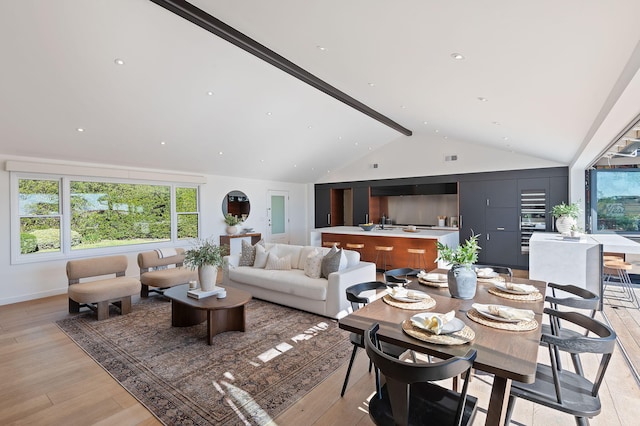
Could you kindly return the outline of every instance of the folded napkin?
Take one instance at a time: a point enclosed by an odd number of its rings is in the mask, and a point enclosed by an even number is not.
[[[421,328],[426,329],[431,332],[438,335],[442,332],[444,325],[451,321],[455,317],[455,313],[453,310],[445,314],[439,314],[425,315],[423,324],[415,324]],[[412,318],[412,322],[416,323],[416,320]]]
[[[431,297],[424,293],[411,290],[407,289],[403,287],[387,287],[387,293],[393,296],[397,297],[413,299],[428,299]]]
[[[537,291],[537,289],[535,286],[526,284],[521,284],[508,282],[504,285],[507,289],[524,293],[531,293]]]
[[[485,305],[476,303],[471,306],[479,311],[485,312],[495,316],[511,320],[533,320],[535,316],[534,312],[532,310],[520,309],[499,305]]]

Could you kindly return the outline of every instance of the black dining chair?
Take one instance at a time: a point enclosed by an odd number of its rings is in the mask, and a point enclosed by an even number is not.
[[[545,297],[545,300],[553,310],[560,310],[558,306],[570,308],[573,310],[579,309],[588,311],[590,318],[594,318],[595,314],[599,307],[600,300],[599,296],[588,290],[574,285],[565,285],[549,282],[547,287],[551,288],[552,294]],[[589,334],[587,331],[582,332],[564,327],[562,327],[561,320],[556,316],[549,316],[550,324],[542,324],[542,334],[553,334],[565,339],[574,338]],[[582,365],[578,354],[570,353],[576,374],[582,374]],[[555,347],[557,361],[561,367],[558,346]],[[557,293],[558,290],[567,293],[568,297]],[[541,345],[546,346],[546,344],[541,341]]]
[[[384,278],[386,283],[391,286],[396,285],[404,285],[410,281],[409,277],[415,277],[421,270],[410,268],[398,268],[390,270],[384,272]]]
[[[601,410],[601,403],[598,394],[601,385],[615,346],[616,334],[610,327],[590,317],[578,312],[560,312],[546,307],[543,312],[560,320],[574,324],[592,333],[593,337],[580,335],[569,338],[565,338],[551,334],[543,334],[541,340],[549,349],[550,365],[538,363],[535,381],[529,384],[513,381],[506,416],[505,426],[509,424],[517,398],[525,399],[574,416],[577,425],[588,425],[588,418],[598,415]],[[598,369],[591,380],[582,373],[576,373],[562,369],[558,362],[556,346],[559,350],[577,354],[588,353],[601,355]]]
[[[371,296],[375,296],[376,291],[388,288],[386,284],[379,281],[362,283],[351,286],[346,289],[346,295],[347,299],[351,304],[353,312],[357,310],[369,303],[371,298],[362,294],[366,292],[371,293]],[[344,396],[352,368],[357,352],[358,348],[364,348],[363,336],[356,333],[350,333],[350,340],[353,346],[352,353],[341,392],[341,397]],[[398,357],[407,351],[408,349],[385,343],[383,346],[384,351],[394,357]],[[379,373],[376,368],[376,388],[380,387]],[[372,363],[370,360],[369,369],[370,373],[372,368]]]
[[[398,360],[384,353],[380,348],[380,342],[377,335],[380,325],[376,323],[365,333],[364,342],[367,354],[374,364],[385,377],[386,383],[369,401],[369,416],[376,425],[471,425],[477,410],[477,398],[467,394],[471,367],[477,355],[475,350],[469,350],[463,357],[455,357],[442,361],[430,363],[411,363]],[[432,382],[454,377],[463,374],[466,378],[460,393],[442,387]]]

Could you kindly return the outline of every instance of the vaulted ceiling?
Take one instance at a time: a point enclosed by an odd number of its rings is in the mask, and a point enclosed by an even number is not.
[[[148,0],[23,0],[0,2],[0,45],[4,57],[0,82],[0,154],[90,162],[168,170],[298,182],[315,182],[329,170],[340,168],[385,145],[411,138],[423,139],[426,146],[444,137],[570,164],[639,66],[640,4],[637,0],[582,0],[519,2],[508,0],[467,1],[385,0],[191,0],[191,4],[215,17],[412,132],[408,137],[306,84]]]

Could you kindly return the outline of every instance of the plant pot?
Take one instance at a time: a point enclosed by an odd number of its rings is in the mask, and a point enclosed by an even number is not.
[[[212,290],[215,286],[217,278],[218,268],[217,266],[209,265],[203,265],[198,268],[198,274],[200,285],[201,291],[208,291]]]
[[[475,272],[471,267],[471,265],[454,265],[448,272],[448,288],[452,297],[462,299],[472,299],[475,295],[477,287],[477,277]]]
[[[238,233],[238,227],[234,225],[235,226],[227,226],[226,231],[228,235],[234,235]]]
[[[556,219],[556,228],[559,233],[566,234],[570,234],[571,228],[577,225],[577,221],[575,218],[568,216],[561,216]]]

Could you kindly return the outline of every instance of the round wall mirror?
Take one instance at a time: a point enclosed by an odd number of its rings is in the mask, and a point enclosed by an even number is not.
[[[240,191],[234,190],[227,193],[222,202],[222,212],[225,217],[229,213],[233,215],[242,218],[244,222],[248,218],[250,211],[250,203],[248,198],[246,194]]]

